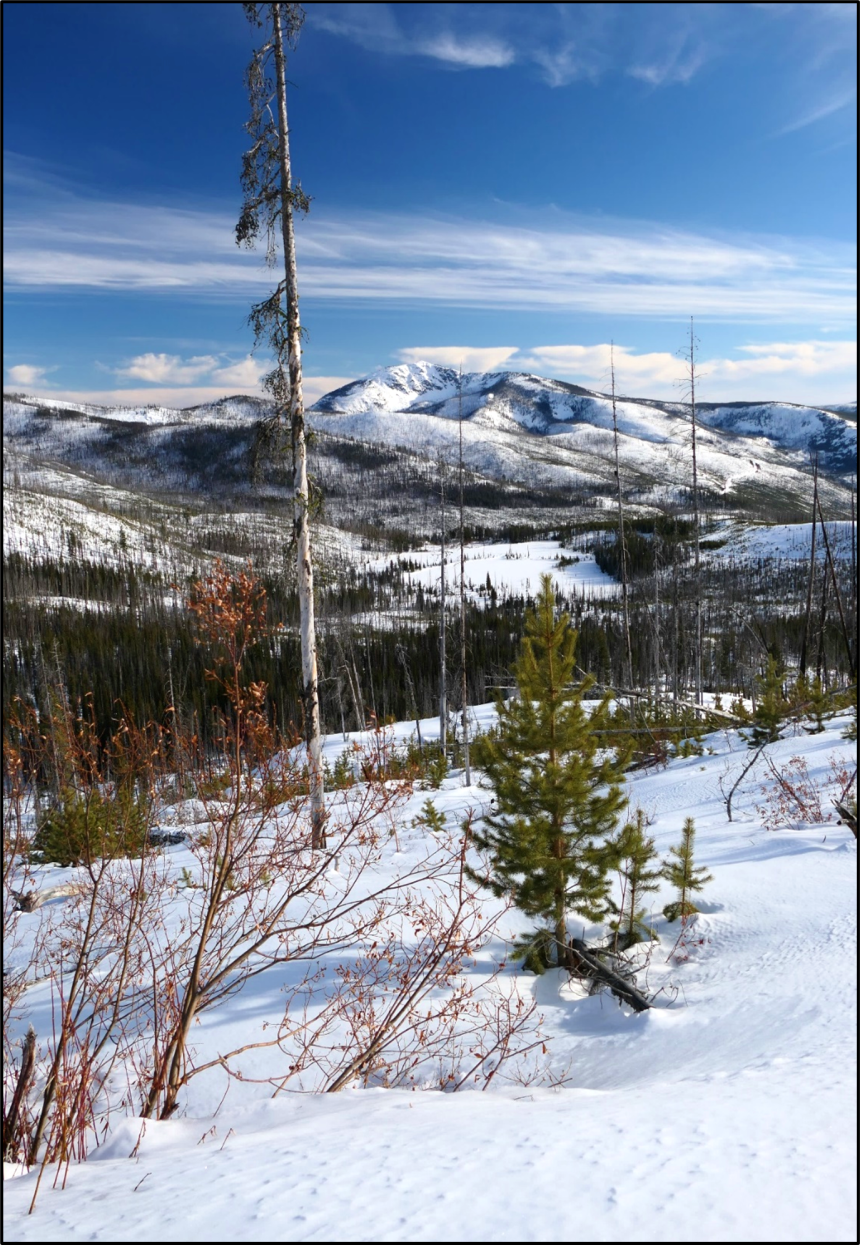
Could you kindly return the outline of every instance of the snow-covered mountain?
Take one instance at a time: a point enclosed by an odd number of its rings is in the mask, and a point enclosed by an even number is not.
[[[367,430],[378,431],[374,416],[415,414],[447,419],[463,418],[492,433],[515,425],[532,433],[566,438],[573,449],[584,429],[612,430],[611,400],[607,395],[564,382],[523,373],[503,372],[463,375],[461,386],[456,370],[419,362],[384,368],[322,397],[313,408],[315,413],[365,419]],[[750,449],[765,448],[804,454],[817,450],[823,470],[837,474],[851,472],[856,464],[856,407],[853,424],[847,408],[818,408],[782,402],[696,405],[699,422],[714,434],[725,434],[721,448],[718,435],[710,440],[715,450],[728,448],[735,458],[742,449],[738,437],[751,441]],[[667,445],[683,441],[689,430],[689,408],[686,404],[622,397],[616,403],[619,434],[650,445]],[[410,424],[401,423],[401,435],[408,437]],[[361,420],[352,423],[357,432]]]
[[[438,527],[438,460],[457,460],[461,427],[467,476],[467,522],[491,532],[513,521],[537,526],[571,521],[571,507],[611,507],[616,490],[612,405],[609,396],[564,382],[521,373],[495,372],[459,376],[453,369],[418,363],[384,368],[324,396],[307,413],[315,435],[310,469],[323,491],[329,524],[355,532],[386,528],[426,535]],[[190,505],[197,530],[207,529],[217,550],[232,540],[223,527],[269,510],[282,515],[290,482],[266,459],[258,482],[251,479],[255,427],[271,407],[265,399],[239,396],[180,411],[157,406],[103,407],[16,394],[4,396],[4,471],[8,530],[29,530],[38,512],[60,523],[60,545],[75,531],[86,544],[100,541],[105,515],[138,516],[142,537],[156,550],[163,532],[177,534],[177,507],[182,517],[183,549],[190,541]],[[856,463],[856,412],[782,403],[699,404],[698,459],[701,496],[707,510],[772,521],[806,518],[810,501],[810,452],[818,452],[822,474],[822,498],[829,518],[847,517]],[[622,484],[629,505],[643,514],[668,504],[688,504],[691,469],[689,409],[683,404],[620,396],[616,404]],[[93,523],[73,517],[92,509]]]

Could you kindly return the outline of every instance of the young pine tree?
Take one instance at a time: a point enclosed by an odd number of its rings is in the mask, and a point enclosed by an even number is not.
[[[645,835],[645,823],[643,811],[638,808],[634,821],[626,823],[616,841],[617,871],[621,884],[621,902],[616,919],[609,923],[616,934],[615,945],[618,950],[625,950],[646,939],[654,939],[655,931],[647,924],[645,908],[641,905],[645,896],[659,889],[659,880],[662,875],[662,869],[650,867],[657,857],[654,839]]]
[[[625,759],[600,752],[598,730],[605,726],[608,711],[606,698],[590,714],[582,703],[594,680],[573,683],[577,635],[565,613],[557,619],[550,576],[544,576],[535,611],[528,616],[521,654],[514,668],[519,694],[518,699],[498,705],[498,727],[475,743],[475,760],[496,792],[495,811],[484,819],[484,828],[473,832],[475,845],[490,856],[490,877],[472,874],[497,894],[509,896],[525,914],[543,919],[550,927],[537,937],[559,966],[565,961],[567,911],[575,909],[590,919],[599,919],[606,914],[614,846],[607,840],[615,828],[623,799],[621,784]]]
[[[756,680],[759,686],[759,696],[756,706],[752,725],[747,734],[749,746],[754,747],[779,740],[786,715],[790,711],[790,706],[784,695],[783,686],[784,671],[781,664],[773,654],[769,654],[765,671]]]
[[[695,866],[693,856],[695,829],[693,818],[687,818],[684,823],[681,845],[670,848],[670,854],[676,859],[666,861],[662,871],[663,877],[676,887],[678,894],[677,899],[664,907],[663,912],[668,921],[672,922],[680,917],[685,919],[699,910],[692,901],[691,895],[703,889],[704,885],[712,880],[712,876],[702,867]]]

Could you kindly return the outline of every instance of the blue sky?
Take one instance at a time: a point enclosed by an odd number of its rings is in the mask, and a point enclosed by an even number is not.
[[[481,371],[504,366],[605,388],[612,340],[621,393],[677,397],[681,350],[693,315],[700,346],[702,400],[774,398],[829,403],[855,398],[856,8],[853,4],[774,4],[368,5],[312,4],[289,68],[293,167],[314,203],[297,228],[307,398],[381,366],[423,359]],[[238,250],[232,235],[241,200],[238,177],[247,109],[242,77],[254,39],[239,4],[7,4],[4,19],[5,387],[90,401],[162,402],[184,406],[229,392],[257,392],[268,359],[253,353],[247,310],[273,283],[261,255]]]

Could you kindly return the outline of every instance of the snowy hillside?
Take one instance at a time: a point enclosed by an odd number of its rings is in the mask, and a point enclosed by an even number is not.
[[[465,463],[474,477],[507,490],[536,490],[546,496],[543,505],[612,498],[616,485],[611,401],[604,395],[555,380],[508,372],[464,375],[461,388],[454,370],[417,362],[381,369],[321,398],[307,415],[319,439],[312,468],[325,494],[349,496],[352,509],[372,500],[374,510],[408,528],[410,512],[420,524],[423,506],[387,483],[367,486],[367,470],[357,496],[352,463],[362,450],[399,456],[406,472],[419,475],[442,459],[452,464],[458,456],[461,411]],[[121,486],[211,494],[218,499],[250,493],[250,457],[254,426],[269,407],[262,399],[237,397],[178,412],[156,407],[102,408],[17,396],[5,400],[6,475],[20,467],[63,462]],[[849,485],[856,467],[856,422],[827,410],[781,403],[699,406],[699,483],[705,505],[770,520],[809,505],[809,454],[819,454],[824,504],[847,518]],[[690,478],[689,411],[681,404],[622,398],[616,402],[623,487],[629,504],[645,508],[687,501]]]
[[[721,792],[750,757],[734,731],[707,737],[703,754],[628,776],[629,807],[643,809],[661,854],[677,843],[684,817],[696,817],[696,858],[712,873],[683,954],[673,950],[679,931],[659,915],[667,888],[649,906],[659,938],[639,979],[654,997],[653,1010],[637,1015],[605,993],[589,996],[557,970],[538,979],[508,963],[500,978],[511,995],[538,1003],[546,1046],[537,1077],[494,1081],[485,1093],[355,1087],[337,1094],[276,1094],[263,1078],[278,1071],[277,1049],[242,1056],[248,1080],[229,1079],[217,1062],[218,1051],[256,1038],[283,1014],[284,975],[270,971],[197,1027],[196,1062],[216,1061],[193,1082],[181,1115],[164,1123],[116,1115],[88,1163],[71,1165],[55,1189],[53,1167],[44,1174],[35,1213],[27,1215],[38,1175],[12,1168],[5,1187],[4,1220],[7,1241],[671,1241],[838,1242],[855,1240],[856,840],[836,822],[793,821],[768,831],[761,816],[775,782],[764,762],[741,783],[730,824]],[[844,717],[817,736],[801,732],[767,748],[777,768],[799,754],[824,794],[823,816],[829,816],[834,763],[854,764],[854,746],[843,739]],[[406,872],[422,852],[428,831],[414,822],[428,793],[416,790],[401,808],[380,869],[387,877]],[[465,787],[455,772],[432,797],[445,822],[455,829],[469,807],[481,814],[491,793]],[[529,924],[513,912],[477,954],[470,980],[477,985],[505,955],[506,941]],[[33,987],[28,1007],[40,1033],[50,1029],[50,993],[44,983]],[[198,863],[185,846],[167,848],[167,865],[178,880]],[[326,745],[331,763],[346,744],[339,736]],[[52,886],[69,876],[57,868],[45,871]],[[35,912],[24,919],[30,937],[40,922]],[[472,714],[486,724],[493,714],[486,706]]]
[[[461,388],[456,371],[422,362],[383,368],[321,398],[313,409],[317,412],[349,416],[391,413],[430,414],[447,418],[484,416],[483,424],[511,421],[532,432],[556,435],[574,435],[581,424],[604,430],[612,429],[611,401],[607,396],[571,384],[520,373],[464,374]],[[832,411],[786,403],[772,402],[760,404],[740,403],[729,405],[699,404],[699,418],[706,427],[731,435],[729,450],[737,456],[748,452],[754,457],[756,443],[787,451],[818,451],[825,471],[851,472],[856,460],[856,426]],[[683,441],[690,413],[683,404],[620,398],[617,403],[618,428],[626,437],[662,446]]]

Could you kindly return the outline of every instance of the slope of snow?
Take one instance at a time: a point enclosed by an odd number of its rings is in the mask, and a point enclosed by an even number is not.
[[[468,544],[464,547],[466,592],[471,602],[484,603],[487,580],[499,594],[516,595],[533,598],[538,594],[542,575],[550,574],[554,591],[568,597],[585,594],[601,597],[617,595],[620,585],[597,566],[593,554],[582,552],[572,554],[556,540]],[[423,549],[402,554],[381,556],[366,560],[366,565],[379,572],[393,562],[407,565],[411,568],[404,573],[404,579],[414,586],[439,592],[441,577],[441,559],[439,546],[428,545]],[[460,598],[460,561],[459,546],[446,547],[446,596]],[[565,558],[568,564],[559,566],[560,558]]]
[[[812,523],[767,525],[766,526],[727,524],[721,534],[726,537],[726,543],[720,548],[705,551],[708,558],[753,561],[759,559],[777,559],[806,562],[810,556]],[[833,557],[847,560],[850,556],[852,528],[857,526],[845,521],[827,523],[827,532]],[[816,559],[823,560],[826,556],[826,548],[818,525],[816,543]]]
[[[217,1069],[193,1082],[185,1117],[162,1123],[115,1119],[107,1139],[86,1164],[71,1166],[63,1189],[53,1189],[47,1172],[34,1215],[26,1215],[37,1175],[21,1175],[5,1184],[6,1241],[671,1241],[841,1242],[855,1240],[855,842],[842,826],[800,824],[772,833],[762,828],[760,785],[773,786],[764,767],[747,778],[736,797],[735,822],[727,823],[719,785],[731,782],[750,755],[734,731],[709,737],[705,755],[672,762],[666,770],[631,774],[628,800],[644,810],[661,854],[678,841],[683,818],[696,816],[696,859],[712,872],[685,961],[666,963],[679,930],[655,916],[659,936],[646,977],[656,1006],[635,1016],[604,994],[588,998],[553,972],[540,979],[507,966],[503,977],[539,1001],[556,1088],[507,1083],[481,1094],[359,1089],[326,1096],[288,1095],[274,1099],[258,1084],[230,1082]],[[282,981],[269,973],[243,998],[205,1019],[194,1043],[203,1060],[280,1015]],[[842,738],[843,718],[821,735],[789,737],[768,749],[777,766],[802,753],[814,778],[826,783],[831,755],[853,764],[856,749]],[[479,812],[490,795],[451,776],[433,797],[438,809],[455,826],[469,806]],[[390,869],[407,866],[418,839],[409,826],[428,792],[415,792],[401,814],[401,852],[390,856]],[[501,940],[478,953],[478,974],[505,951]],[[530,925],[525,918],[507,917],[499,933],[508,937]],[[177,873],[190,858],[180,847],[170,851]],[[665,886],[648,907],[657,914],[670,895]],[[329,760],[353,740],[328,740]],[[472,713],[485,724],[493,717],[487,706]]]
[[[321,432],[453,463],[458,455],[461,412],[465,460],[469,469],[489,478],[531,488],[571,490],[571,495],[615,492],[615,455],[611,401],[604,395],[533,375],[503,372],[463,375],[462,388],[454,370],[417,362],[384,369],[322,397],[308,413],[309,426]],[[698,445],[701,488],[764,514],[769,500],[806,499],[810,491],[809,450],[819,452],[824,506],[847,508],[846,480],[856,468],[856,425],[834,413],[785,403],[701,407]],[[159,488],[159,467],[168,462],[177,486],[195,465],[191,436],[199,430],[247,429],[272,407],[261,398],[235,397],[187,410],[82,406],[55,399],[20,399],[6,400],[5,432],[10,453],[58,459],[98,473],[103,455],[115,466],[123,457],[118,438],[126,436],[134,467],[148,487]],[[616,404],[622,483],[631,503],[650,505],[678,501],[688,489],[690,473],[690,420],[683,404],[620,397]],[[236,446],[216,448],[226,464]]]

